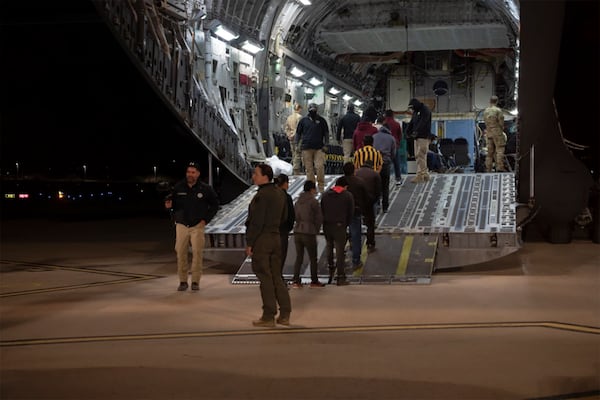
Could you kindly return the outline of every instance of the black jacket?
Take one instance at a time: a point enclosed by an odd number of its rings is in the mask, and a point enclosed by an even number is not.
[[[280,228],[283,222],[287,220],[287,203],[284,191],[272,183],[267,183],[259,186],[257,192],[250,202],[248,212],[246,223],[246,238],[247,246],[253,247],[260,236],[266,234],[280,234]]]
[[[294,204],[292,198],[289,193],[285,192],[286,196],[287,204],[287,219],[283,221],[280,227],[280,233],[284,234],[290,232],[294,227],[295,219]]]
[[[357,126],[360,121],[360,116],[354,112],[348,111],[340,120],[337,129],[336,135],[336,139],[338,142],[342,139],[341,135],[343,129],[343,139],[353,139],[353,134]]]
[[[306,116],[301,119],[296,130],[296,142],[301,144],[301,150],[316,149],[321,149],[328,143],[329,133],[328,125],[325,119],[318,115],[316,115],[314,121],[310,116]]]
[[[219,205],[218,196],[211,186],[200,181],[190,188],[186,181],[182,180],[175,185],[171,194],[175,222],[188,226],[196,226],[202,219],[208,224],[218,211]]]
[[[323,193],[321,197],[321,207],[323,215],[323,224],[341,224],[345,226],[349,226],[354,214],[354,200],[352,194],[343,188],[335,186]]]
[[[431,112],[428,107],[424,104],[415,99],[412,99],[409,104],[413,106],[413,114],[410,122],[407,127],[407,135],[413,137],[417,138],[428,139],[432,137],[431,128]]]

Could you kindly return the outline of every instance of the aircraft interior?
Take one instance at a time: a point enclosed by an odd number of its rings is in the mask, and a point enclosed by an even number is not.
[[[546,240],[552,243],[568,243],[574,238],[599,241],[598,187],[598,127],[588,136],[576,135],[577,127],[565,124],[569,112],[559,112],[556,84],[566,72],[561,61],[567,51],[564,43],[572,17],[568,1],[473,0],[414,0],[392,1],[352,0],[94,0],[100,13],[133,62],[189,132],[211,153],[207,162],[210,178],[224,172],[247,184],[248,190],[222,209],[208,231],[213,248],[239,248],[243,242],[245,209],[253,191],[250,178],[255,165],[276,156],[285,161],[291,160],[282,127],[296,105],[318,104],[318,112],[329,124],[330,144],[327,156],[328,186],[341,171],[341,145],[334,140],[337,124],[351,104],[360,116],[392,110],[396,120],[406,126],[411,116],[407,108],[411,98],[417,98],[432,110],[432,131],[445,168],[426,185],[392,187],[391,212],[378,218],[378,232],[396,251],[390,256],[394,267],[408,236],[425,241],[415,251],[433,246],[438,254],[411,276],[392,271],[392,278],[417,280],[430,275],[431,269],[457,266],[497,258],[518,250],[523,240]],[[505,159],[508,172],[485,173],[482,166],[486,148],[482,115],[492,95],[498,96],[510,147]],[[290,193],[295,198],[301,191],[304,176],[291,176]],[[407,138],[407,176],[414,172],[413,143]],[[378,279],[383,273],[379,271],[356,279]],[[404,274],[412,265],[409,257]]]

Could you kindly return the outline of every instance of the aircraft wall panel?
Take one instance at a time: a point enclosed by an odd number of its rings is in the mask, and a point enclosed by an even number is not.
[[[473,110],[482,110],[489,106],[490,97],[494,94],[494,70],[487,64],[478,63],[473,66],[473,76],[472,80],[473,92]]]
[[[388,86],[389,102],[388,107],[394,111],[402,111],[406,110],[409,102],[412,96],[411,94],[410,79],[407,77],[393,77],[389,79]]]

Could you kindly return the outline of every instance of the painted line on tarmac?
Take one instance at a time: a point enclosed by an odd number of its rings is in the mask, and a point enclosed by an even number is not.
[[[298,327],[252,329],[224,331],[142,334],[99,336],[51,338],[5,340],[0,341],[0,347],[8,347],[61,344],[73,344],[99,342],[157,340],[243,336],[293,334],[376,332],[392,332],[426,330],[464,329],[528,328],[541,328],[554,329],[578,333],[600,335],[600,328],[589,326],[549,321],[543,322],[498,322],[476,323],[452,323],[396,325],[368,326],[338,327],[318,327],[314,328]]]
[[[44,268],[52,270],[59,270],[113,276],[126,278],[116,280],[95,282],[46,288],[23,290],[12,292],[0,293],[0,298],[44,293],[62,291],[85,288],[112,285],[140,281],[162,278],[164,277],[160,275],[156,275],[137,273],[131,273],[119,271],[113,271],[90,268],[61,266],[57,265],[38,263],[9,260],[0,260],[0,264],[5,264],[14,265],[22,267],[39,268]]]

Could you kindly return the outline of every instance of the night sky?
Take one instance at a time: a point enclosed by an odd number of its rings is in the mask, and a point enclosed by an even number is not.
[[[135,176],[152,175],[154,165],[160,174],[168,174],[183,177],[187,161],[206,157],[200,146],[184,133],[176,119],[149,86],[97,13],[94,4],[87,0],[0,1],[1,39],[0,88],[1,167],[3,176],[14,175],[18,162],[21,176],[38,174],[52,178],[80,176],[85,165],[88,178],[124,179]]]

